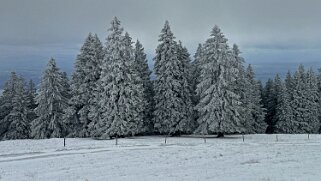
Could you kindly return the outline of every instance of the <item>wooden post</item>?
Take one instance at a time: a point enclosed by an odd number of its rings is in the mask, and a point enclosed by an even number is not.
[[[308,141],[309,139],[309,132],[308,134]]]
[[[204,138],[204,143],[206,143],[206,137],[204,135],[203,140]]]
[[[242,133],[242,138],[244,143],[244,133]]]
[[[278,135],[276,135],[276,140],[278,143]]]
[[[164,141],[166,145],[167,142],[167,135],[165,135],[165,140]]]
[[[64,148],[66,145],[66,141],[65,143],[66,138],[64,136]]]

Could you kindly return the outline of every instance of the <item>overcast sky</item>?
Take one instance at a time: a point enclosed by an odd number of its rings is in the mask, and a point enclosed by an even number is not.
[[[71,67],[82,43],[89,32],[97,33],[104,44],[113,15],[117,16],[121,21],[123,27],[136,41],[137,37],[143,44],[150,60],[154,53],[159,35],[165,20],[169,20],[173,32],[177,39],[182,41],[193,55],[198,44],[205,41],[209,36],[212,27],[216,24],[220,26],[223,32],[229,40],[230,46],[234,43],[238,44],[246,60],[259,68],[263,64],[286,63],[290,62],[303,63],[316,63],[321,62],[321,0],[226,0],[88,0],[0,0],[0,62],[4,65],[9,66],[8,70],[15,69],[21,65],[26,66],[34,63],[44,65],[50,57],[55,57],[61,66]]]

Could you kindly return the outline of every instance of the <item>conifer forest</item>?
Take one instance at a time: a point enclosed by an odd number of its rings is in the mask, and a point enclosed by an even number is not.
[[[17,72],[12,72],[9,79],[5,84],[4,90],[0,98],[0,140],[23,139],[38,139],[72,137],[82,138],[89,137],[104,139],[108,139],[141,135],[156,135],[175,136],[195,134],[200,135],[216,135],[220,137],[232,134],[261,134],[265,133],[292,134],[307,134],[320,133],[321,107],[321,74],[308,67],[300,65],[295,72],[288,72],[285,79],[281,79],[278,73],[264,84],[256,79],[253,68],[242,56],[241,51],[236,44],[230,45],[227,38],[219,26],[215,25],[211,30],[207,40],[199,44],[195,54],[191,55],[181,41],[176,39],[170,24],[167,20],[159,33],[158,42],[153,59],[155,67],[149,68],[143,44],[138,40],[133,40],[128,32],[123,28],[120,19],[113,17],[103,42],[95,33],[89,33],[80,49],[74,64],[74,69],[71,75],[67,75],[57,65],[54,57],[50,58],[46,68],[43,72],[40,84],[36,86],[33,80],[27,80]]]

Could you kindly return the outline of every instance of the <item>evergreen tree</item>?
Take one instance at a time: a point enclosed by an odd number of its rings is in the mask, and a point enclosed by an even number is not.
[[[144,54],[144,49],[141,43],[137,39],[135,46],[134,56],[135,56],[133,65],[141,80],[141,84],[143,85],[144,91],[144,100],[146,101],[146,105],[144,107],[144,127],[142,131],[148,133],[152,133],[154,129],[153,127],[154,125],[152,119],[153,119],[152,114],[154,105],[153,96],[154,96],[153,91],[153,86],[150,77],[151,73],[152,73],[148,66],[148,62],[146,56],[145,52]]]
[[[17,77],[15,73],[13,73],[11,79],[13,87],[12,93],[11,108],[10,112],[1,120],[1,124],[3,127],[5,131],[1,136],[3,140],[10,139],[25,139],[29,137],[29,121],[27,117],[28,111],[27,96],[25,88],[23,79],[19,77]]]
[[[89,123],[90,125],[91,121],[89,113],[92,107],[96,107],[95,95],[95,91],[100,74],[101,68],[101,64],[103,53],[103,48],[101,43],[97,36],[90,33],[86,39],[77,57],[75,64],[74,72],[72,76],[71,84],[72,96],[69,102],[69,106],[70,105],[66,111],[66,123],[69,124],[71,128],[70,133],[71,136],[76,136],[85,137],[90,136]]]
[[[311,85],[314,80],[313,79],[308,73],[305,73],[304,66],[301,64],[298,69],[295,73],[293,79],[293,99],[291,102],[294,118],[296,125],[295,133],[310,133],[314,132],[314,129],[317,130],[315,123],[316,122],[316,118],[315,114],[316,114],[315,106],[318,106],[312,101],[316,98],[313,93],[313,89],[311,89],[311,88],[316,85]]]
[[[275,123],[275,132],[280,133],[294,133],[295,126],[294,119],[291,106],[290,103],[290,98],[289,93],[288,93],[286,84],[282,82],[282,81],[278,75],[278,73],[275,78],[275,91],[277,91],[276,98],[276,104]]]
[[[290,100],[292,100],[292,96],[290,96],[292,91],[293,91],[294,87],[293,82],[293,78],[290,71],[288,71],[286,75],[285,81],[285,85],[289,95]]]
[[[264,89],[263,84],[261,81],[261,80],[258,80],[257,82],[260,94],[261,98],[261,105],[263,105],[263,98],[264,94],[263,96]]]
[[[4,118],[9,115],[13,108],[13,104],[12,101],[14,97],[16,94],[16,87],[18,87],[17,83],[18,83],[19,78],[15,72],[11,72],[11,74],[9,80],[5,83],[4,90],[1,97],[0,98],[0,138],[2,138],[4,133],[8,131],[9,123],[10,122],[5,121]]]
[[[193,117],[195,125],[195,127],[199,127],[198,126],[197,120],[199,117],[197,109],[195,109],[196,106],[199,102],[200,98],[196,91],[197,87],[198,82],[199,83],[201,68],[202,50],[202,46],[203,45],[199,44],[195,54],[194,56],[194,60],[191,64],[191,81],[192,97],[193,113],[194,116]]]
[[[306,84],[307,91],[305,92],[307,100],[306,101],[308,110],[306,119],[308,124],[307,128],[305,128],[307,133],[317,133],[319,130],[320,125],[319,118],[319,112],[320,108],[319,103],[320,99],[318,91],[317,78],[311,67],[307,72],[306,74],[307,80],[307,86]]]
[[[321,97],[321,69],[317,70],[319,71],[319,74],[317,76],[317,81],[318,91],[319,99],[320,97],[318,104],[319,102],[319,109],[318,113],[320,122],[320,126],[318,132],[320,135],[321,131],[321,99],[320,101]]]
[[[66,80],[64,80],[63,73],[60,72],[58,67],[57,67],[54,59],[50,59],[41,81],[41,85],[39,93],[36,98],[37,106],[35,110],[38,117],[32,122],[31,129],[31,134],[33,138],[39,139],[57,137],[64,137],[65,126],[63,123],[63,115],[64,111],[67,107],[68,98],[65,97],[66,93]]]
[[[202,50],[202,44],[199,44],[195,54],[194,56],[194,60],[191,65],[192,78],[191,85],[192,83],[193,99],[193,105],[196,106],[199,101],[199,97],[196,93],[197,84],[199,83],[199,79],[201,70],[201,66]]]
[[[111,23],[110,33],[107,38],[106,49],[106,53],[103,61],[102,72],[100,80],[101,90],[99,106],[99,110],[101,113],[99,117],[99,121],[95,126],[97,130],[95,136],[99,136],[103,138],[124,136],[137,134],[142,128],[144,115],[143,111],[144,111],[143,87],[142,82],[133,65],[134,61],[134,54],[131,40],[128,34],[124,36],[122,35],[123,30],[120,26],[120,21],[115,17]]]
[[[139,133],[145,133],[147,129],[146,128],[149,122],[143,122],[146,117],[146,111],[148,103],[144,93],[144,84],[140,74],[135,67],[136,64],[135,59],[135,51],[132,45],[133,44],[132,39],[127,31],[123,39],[124,43],[124,60],[128,62],[128,70],[123,70],[126,72],[128,71],[127,80],[128,82],[125,88],[128,88],[128,93],[124,92],[128,100],[128,104],[127,104],[129,111],[127,115],[127,119],[129,124],[128,131],[128,135],[135,135]],[[126,75],[124,78],[126,79]]]
[[[263,105],[260,103],[262,102],[261,97],[261,93],[259,89],[259,85],[257,81],[255,79],[255,74],[251,66],[252,65],[249,65],[246,71],[246,81],[245,86],[246,84],[244,106],[247,109],[246,114],[247,112],[246,122],[248,127],[247,128],[247,132],[252,133],[264,133],[267,125],[264,121],[264,119],[265,115]]]
[[[196,126],[196,121],[194,121],[193,108],[192,100],[193,96],[192,91],[193,93],[192,86],[192,78],[191,71],[192,73],[190,55],[188,52],[187,48],[183,46],[181,41],[179,41],[177,51],[178,58],[180,61],[180,71],[182,74],[182,81],[181,79],[182,85],[182,89],[181,94],[183,98],[184,103],[182,107],[186,115],[183,115],[186,117],[184,121],[182,121],[180,125],[182,125],[181,130],[185,132],[186,133],[191,133],[195,130]]]
[[[276,96],[274,82],[272,79],[269,79],[266,84],[264,90],[264,96],[263,100],[265,111],[266,109],[265,122],[266,122],[268,126],[266,130],[266,133],[274,133],[275,127],[274,121],[275,117],[276,109]]]
[[[158,132],[164,134],[170,134],[168,135],[178,134],[181,132],[187,132],[187,129],[190,124],[190,113],[185,101],[186,95],[185,90],[187,81],[186,76],[183,70],[184,68],[184,60],[180,59],[178,51],[178,47],[173,34],[171,31],[168,21],[166,21],[164,26],[159,37],[159,44],[156,50],[156,55],[154,59],[155,63],[155,70],[156,78],[154,86],[155,96],[154,98],[155,102],[155,112],[154,110],[155,127]]]
[[[35,98],[36,98],[36,87],[33,81],[31,80],[30,80],[26,89],[26,101],[28,109],[27,117],[29,124],[35,119],[37,118],[37,116],[35,112],[35,109],[37,106]]]
[[[224,133],[228,133],[243,132],[244,130],[241,122],[239,113],[240,97],[235,91],[234,86],[238,72],[239,71],[232,66],[234,62],[232,54],[227,44],[227,40],[217,25],[212,30],[211,36],[204,45],[204,49],[201,73],[200,82],[197,86],[197,92],[200,96],[200,101],[196,108],[198,109],[200,118],[198,120],[199,126],[196,131],[197,132],[203,134],[214,133],[218,133],[218,136],[223,136]]]
[[[252,131],[250,128],[251,127],[250,120],[254,120],[252,118],[250,103],[247,99],[248,98],[250,94],[247,90],[247,78],[246,73],[244,69],[243,63],[245,62],[243,58],[240,56],[241,52],[236,44],[234,44],[232,50],[234,61],[233,67],[238,70],[235,83],[234,86],[234,91],[239,95],[241,104],[239,107],[240,119],[243,125],[246,130],[243,131],[248,132],[248,133]]]

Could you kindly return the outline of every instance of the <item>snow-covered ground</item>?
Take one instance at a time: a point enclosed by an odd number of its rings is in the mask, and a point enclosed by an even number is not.
[[[119,145],[115,146],[115,140],[70,139],[66,140],[67,147],[63,148],[63,139],[33,140],[24,140],[4,141],[0,142],[0,180],[10,180],[14,181],[21,180],[81,180],[85,181],[108,180],[146,180],[150,181],[159,180],[242,180],[246,181],[255,180],[271,181],[276,180],[317,180],[321,180],[321,135],[310,135],[310,139],[305,135],[278,135],[278,142],[275,135],[245,135],[245,142],[242,141],[242,136],[234,135],[222,139],[208,138],[205,144],[203,138],[180,137],[168,138],[165,146],[163,137],[151,136],[119,139]]]

